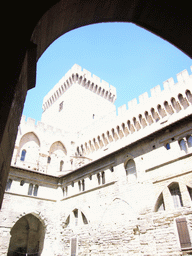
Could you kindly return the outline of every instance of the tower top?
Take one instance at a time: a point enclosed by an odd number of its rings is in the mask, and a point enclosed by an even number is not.
[[[112,103],[114,103],[116,99],[116,88],[105,81],[101,79],[85,69],[81,69],[83,68],[75,63],[73,66],[61,79],[48,93],[44,98],[42,107],[44,111],[50,107],[64,92],[76,82],[80,85],[98,95],[104,98]]]

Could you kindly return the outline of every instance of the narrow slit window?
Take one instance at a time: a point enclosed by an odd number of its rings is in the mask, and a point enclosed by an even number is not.
[[[60,162],[60,171],[63,171],[64,161],[62,159]]]
[[[33,193],[34,196],[37,196],[39,186],[37,185],[35,185]]]
[[[21,155],[20,161],[21,159],[21,161],[25,161],[26,154],[26,150],[24,150],[26,149],[22,150]]]
[[[32,195],[33,189],[33,184],[31,182],[29,185],[28,191],[28,195]]]
[[[63,107],[63,100],[59,105],[59,112],[62,111]]]
[[[52,157],[48,156],[47,161],[48,164],[50,164],[51,160],[51,158]]]
[[[170,144],[171,143],[167,143],[165,147],[166,147],[167,150],[170,150],[171,149]]]

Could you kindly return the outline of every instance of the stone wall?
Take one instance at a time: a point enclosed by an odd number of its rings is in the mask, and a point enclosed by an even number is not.
[[[19,168],[12,167],[9,179],[12,179],[12,185],[7,188],[0,219],[2,245],[0,249],[1,255],[6,255],[9,245],[11,229],[17,221],[27,214],[32,214],[40,220],[45,230],[45,235],[43,249],[41,255],[60,256],[70,255],[72,249],[77,255],[148,255],[152,256],[175,255],[190,255],[190,248],[182,251],[177,226],[177,219],[183,217],[187,222],[187,228],[191,237],[192,219],[192,203],[191,199],[192,179],[191,163],[192,159],[192,146],[189,141],[192,133],[191,123],[188,117],[177,122],[168,129],[166,128],[110,154],[79,168],[63,176],[58,177]],[[37,194],[28,194],[30,183],[39,185]],[[176,199],[172,192],[175,187],[180,191]],[[128,164],[131,159],[135,164],[135,171]],[[185,148],[183,144],[181,140],[185,140]]]

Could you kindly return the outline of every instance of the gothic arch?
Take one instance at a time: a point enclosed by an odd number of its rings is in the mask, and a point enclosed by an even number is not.
[[[126,225],[127,222],[131,220],[133,220],[137,218],[137,214],[128,202],[123,199],[119,198],[114,198],[108,205],[105,209],[101,218],[100,225],[111,225],[113,222],[114,226],[116,223],[117,225],[120,224]]]
[[[17,158],[21,157],[22,151],[25,151],[25,157],[26,155],[25,161],[33,163],[31,162],[35,162],[34,163],[38,160],[39,154],[40,145],[41,145],[40,141],[37,135],[33,132],[26,132],[21,138],[19,143],[19,147],[17,153]]]
[[[64,224],[64,228],[68,227],[73,228],[74,226],[85,225],[89,224],[89,222],[87,218],[87,215],[79,208],[75,207],[75,208],[66,214],[66,218]]]
[[[30,140],[34,141],[40,148],[41,144],[39,138],[36,134],[35,132],[31,131],[32,132],[28,132],[23,135],[20,140],[19,144],[19,148],[21,148],[24,144]]]
[[[45,232],[45,228],[41,221],[33,214],[28,214],[24,215],[15,223],[11,229],[10,233],[11,235],[8,252],[8,256],[13,256],[17,253],[25,254],[26,253],[33,254],[37,254],[35,253],[41,254],[43,248]]]
[[[51,154],[55,152],[53,151],[60,150],[66,155],[67,155],[67,151],[64,145],[61,141],[56,141],[52,143],[50,147],[49,152]]]

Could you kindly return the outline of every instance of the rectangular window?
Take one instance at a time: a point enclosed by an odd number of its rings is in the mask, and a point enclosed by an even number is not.
[[[71,256],[76,256],[77,254],[77,238],[71,238]]]
[[[191,248],[191,242],[189,232],[187,225],[187,223],[186,218],[177,218],[176,221],[177,228],[179,237],[180,245],[181,245],[181,249],[186,249]]]

